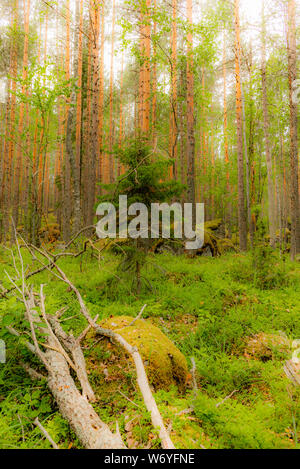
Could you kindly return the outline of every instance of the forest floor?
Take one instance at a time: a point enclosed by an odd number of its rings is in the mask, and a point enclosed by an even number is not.
[[[192,376],[188,375],[186,390],[180,391],[175,385],[168,389],[155,390],[155,398],[176,448],[296,448],[300,437],[300,390],[286,376],[283,369],[285,361],[293,355],[289,342],[300,338],[300,264],[281,259],[276,253],[266,264],[252,255],[227,254],[219,258],[189,258],[167,254],[150,255],[143,270],[144,284],[139,298],[135,297],[130,281],[120,276],[117,269],[121,257],[111,253],[105,253],[100,261],[87,254],[78,259],[66,258],[60,260],[59,264],[80,291],[92,316],[99,315],[99,320],[115,316],[137,316],[143,305],[147,304],[142,316],[161,329],[182,352],[191,368],[191,356],[196,362],[197,392],[192,384]],[[36,416],[61,448],[80,448],[80,444],[66,422],[60,415],[45,382],[32,382],[19,363],[32,358],[22,345],[24,338],[12,339],[4,328],[9,324],[22,329],[23,306],[13,294],[0,300],[1,338],[7,343],[7,364],[0,364],[0,448],[49,448],[50,444],[33,423]],[[159,448],[160,444],[135,382],[135,372],[129,359],[122,357],[117,348],[105,339],[96,343],[90,337],[85,344],[84,352],[87,360],[90,380],[97,394],[95,407],[101,418],[114,429],[117,420],[126,445],[130,448]],[[30,278],[30,282],[37,288],[41,283],[45,284],[46,308],[49,315],[67,305],[62,318],[64,326],[76,335],[87,326],[80,314],[76,299],[66,286],[47,271]],[[7,287],[9,283],[5,277],[5,270],[12,271],[12,263],[9,252],[1,248],[0,257],[0,282]],[[25,258],[25,264],[32,262]]]

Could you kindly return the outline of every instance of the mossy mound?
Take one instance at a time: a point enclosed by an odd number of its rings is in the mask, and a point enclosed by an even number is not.
[[[206,231],[207,230],[214,231],[218,229],[219,229],[222,224],[222,219],[218,219],[214,220],[206,221],[204,225]]]
[[[245,357],[252,359],[260,360],[264,362],[276,358],[283,359],[287,358],[290,350],[290,341],[285,337],[279,335],[271,334],[259,333],[247,340],[246,346],[244,352]]]
[[[188,373],[187,361],[183,355],[161,330],[155,326],[148,320],[136,320],[132,326],[128,325],[133,321],[133,317],[123,316],[118,317],[113,317],[105,320],[100,323],[102,327],[112,329],[118,333],[130,344],[137,347],[143,359],[147,375],[150,383],[157,389],[162,389],[169,390],[172,385],[176,385],[180,391],[184,390]]]

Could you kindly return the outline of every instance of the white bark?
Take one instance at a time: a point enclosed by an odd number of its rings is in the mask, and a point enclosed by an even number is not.
[[[82,444],[87,449],[124,449],[125,446],[119,433],[113,434],[107,425],[102,422],[92,406],[76,387],[70,373],[68,364],[62,354],[49,349],[45,354],[50,370],[48,378],[48,385],[58,405],[61,414],[68,422]]]

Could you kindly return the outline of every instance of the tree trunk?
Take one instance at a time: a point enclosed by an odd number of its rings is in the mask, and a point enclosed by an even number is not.
[[[155,153],[157,146],[157,121],[156,123],[157,118],[156,113],[157,115],[157,56],[156,58],[157,48],[154,42],[153,49],[153,53],[154,61],[152,71],[152,115],[151,119],[152,131],[152,144]],[[153,31],[154,37],[157,32],[157,24],[154,20]],[[154,11],[156,14],[157,4],[157,0],[154,0]]]
[[[92,91],[91,114],[90,137],[88,168],[88,178],[85,190],[88,190],[87,224],[92,226],[95,214],[94,212],[96,181],[96,177],[95,173],[96,169],[96,164],[99,160],[99,113],[99,44],[100,22],[100,2],[96,0],[91,0],[90,7],[91,24],[92,58]]]
[[[237,145],[238,167],[238,214],[239,236],[239,245],[241,251],[247,251],[247,223],[245,205],[244,171],[243,139],[242,110],[242,94],[241,90],[240,63],[240,32],[239,9],[239,0],[235,0],[234,8],[235,26],[235,64],[236,86],[236,111],[237,133]]]
[[[195,148],[194,125],[194,93],[193,50],[193,36],[191,31],[189,31],[187,37],[187,143],[186,147],[187,159],[187,190],[186,199],[187,203],[193,204],[193,214],[195,217],[195,211],[194,207],[195,203]],[[189,27],[192,27],[192,11],[193,5],[192,0],[187,0],[187,15]]]
[[[114,138],[114,122],[113,118],[114,104],[114,98],[113,94],[114,88],[114,47],[115,37],[114,39],[115,31],[115,0],[113,0],[112,11],[112,21],[111,44],[111,53],[110,76],[110,80],[109,103],[109,135],[108,139],[109,157],[109,182],[113,183],[115,179],[114,168],[113,148]]]
[[[171,76],[170,108],[170,114],[169,137],[169,152],[170,156],[174,161],[172,166],[170,169],[170,176],[171,180],[173,177],[177,178],[177,136],[178,132],[177,125],[177,0],[172,0],[172,22],[171,45],[171,64],[170,68]]]
[[[143,41],[143,64],[142,97],[142,114],[141,116],[142,120],[142,124],[141,128],[142,132],[147,139],[149,139],[150,121],[150,97],[151,73],[150,69],[151,47],[151,33],[150,14],[151,0],[146,0],[146,13],[142,15],[143,19],[142,31]]]
[[[290,107],[290,139],[291,143],[290,150],[290,197],[291,219],[291,258],[295,259],[296,255],[300,252],[300,228],[299,205],[298,169],[298,132],[297,101],[294,97],[294,88],[296,83],[297,71],[297,61],[295,13],[295,0],[288,0],[287,25],[287,38],[288,60],[289,95]]]
[[[12,193],[13,171],[15,149],[14,138],[14,130],[16,111],[16,98],[15,94],[16,88],[16,83],[15,79],[17,76],[18,69],[17,56],[17,46],[16,35],[11,46],[10,59],[10,74],[13,78],[10,82],[11,86],[11,90],[7,90],[10,94],[9,105],[8,132],[6,133],[8,142],[7,148],[8,158],[6,169],[6,183],[4,189],[4,238],[6,239],[9,232],[11,200]],[[14,0],[12,8],[12,28],[16,29],[18,25],[18,0]]]
[[[267,169],[268,197],[268,211],[269,223],[270,245],[275,248],[276,242],[276,228],[275,203],[275,192],[272,155],[271,154],[271,148],[269,124],[269,113],[267,95],[267,86],[266,63],[266,30],[264,8],[264,0],[262,6],[262,61],[261,65],[262,83],[262,95],[263,117],[263,122],[265,146]]]
[[[77,8],[76,21],[79,15],[78,33],[75,36],[75,42],[78,37],[77,65],[77,69],[76,71],[74,65],[74,76],[77,71],[77,84],[78,88],[76,107],[76,132],[75,155],[75,164],[71,166],[74,190],[74,209],[73,230],[73,234],[79,231],[81,224],[81,183],[80,185],[81,177],[81,139],[82,117],[82,85],[83,43],[83,36],[82,32],[83,24],[83,0],[77,0],[76,7]]]
[[[13,217],[16,228],[18,225],[20,209],[20,191],[22,172],[23,154],[22,150],[23,144],[22,136],[24,124],[24,116],[25,106],[24,102],[21,102],[20,105],[19,117],[18,132],[17,138],[19,139],[19,143],[16,158],[16,166],[14,186],[15,191],[14,194],[14,198]],[[22,79],[25,80],[27,76],[28,58],[29,30],[29,22],[30,4],[30,0],[24,0],[24,37],[23,60],[22,75]],[[23,84],[22,89],[22,94],[25,95],[25,87]]]
[[[101,55],[100,61],[99,80],[99,159],[98,163],[99,175],[99,181],[104,182],[108,182],[104,179],[107,177],[108,179],[108,169],[105,168],[105,154],[102,147],[103,147],[104,119],[104,56],[105,34],[104,22],[105,20],[105,0],[103,0],[101,10],[101,43],[100,47]],[[102,191],[99,187],[99,193]]]
[[[124,77],[124,53],[122,52],[121,66],[120,87],[120,91],[119,102],[120,100],[119,109],[119,132],[118,145],[120,149],[122,146],[124,135],[124,126],[123,105],[123,96],[124,88],[123,90],[124,83],[123,85]],[[118,177],[122,174],[124,174],[124,167],[119,161],[118,166]]]
[[[70,166],[69,155],[64,151],[64,160],[63,183],[63,189],[62,212],[63,210],[62,224],[63,238],[65,242],[69,242],[71,235],[71,211],[73,203],[72,197],[71,186],[71,170]],[[70,13],[70,0],[66,0],[66,33],[65,56],[65,79],[68,80],[70,79],[70,24],[71,20]],[[67,104],[64,110],[64,126],[63,124],[64,136],[67,132],[68,115],[70,108],[68,104]]]
[[[66,360],[62,354],[53,350],[49,350],[46,354],[46,358],[49,364],[49,370],[48,385],[56,401],[61,414],[69,423],[83,445],[87,449],[124,449],[124,445],[119,434],[113,434],[105,423],[102,422],[87,399],[81,394],[76,387],[73,379],[70,374],[69,367]],[[56,349],[57,345],[54,341],[51,345],[51,339],[49,338],[49,345]]]

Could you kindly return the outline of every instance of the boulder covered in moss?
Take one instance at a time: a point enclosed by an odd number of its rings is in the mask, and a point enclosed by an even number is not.
[[[218,219],[214,220],[206,221],[205,222],[204,226],[206,230],[215,231],[219,229],[221,227],[222,223],[222,219]]]
[[[128,325],[133,321],[133,317],[124,316],[120,316],[103,320],[100,324],[102,327],[111,329],[119,334],[131,345],[137,348],[142,357],[150,384],[156,389],[163,389],[168,390],[172,385],[176,385],[180,391],[184,391],[188,373],[188,368],[186,358],[162,331],[148,320],[136,320],[132,325]]]

